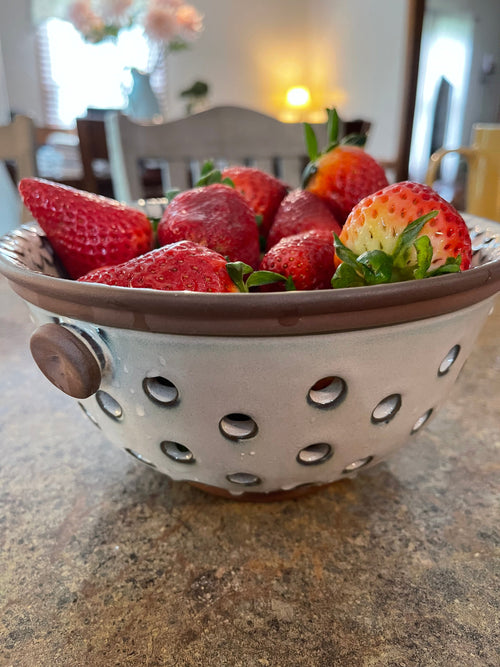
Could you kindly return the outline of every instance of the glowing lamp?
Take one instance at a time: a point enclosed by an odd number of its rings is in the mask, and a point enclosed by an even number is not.
[[[310,103],[311,97],[308,88],[301,86],[295,86],[288,89],[286,93],[286,101],[289,106],[295,108],[303,108],[307,107]]]

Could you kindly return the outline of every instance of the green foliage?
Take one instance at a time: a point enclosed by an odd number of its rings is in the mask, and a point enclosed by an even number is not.
[[[224,184],[234,188],[234,182],[229,178],[222,178],[222,174],[220,170],[215,168],[213,161],[206,161],[203,165],[200,173],[200,177],[194,186],[200,187],[216,183]]]
[[[229,276],[240,292],[248,293],[252,287],[256,287],[263,285],[272,284],[278,282],[285,282],[287,291],[294,288],[292,280],[280,274],[269,271],[254,271],[252,267],[244,262],[239,261],[237,262],[228,262],[226,266]]]

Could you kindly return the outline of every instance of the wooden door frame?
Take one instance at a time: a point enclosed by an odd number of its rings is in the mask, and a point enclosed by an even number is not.
[[[405,78],[401,116],[401,126],[398,153],[395,166],[395,176],[397,181],[407,180],[408,176],[409,162],[417,89],[422,31],[426,1],[422,0],[408,0],[409,4],[407,34],[407,40]]]

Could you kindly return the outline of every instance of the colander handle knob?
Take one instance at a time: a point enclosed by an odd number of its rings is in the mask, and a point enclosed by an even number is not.
[[[48,323],[39,327],[32,335],[30,341],[30,348],[33,359],[47,379],[58,388],[70,396],[81,399],[89,397],[97,391],[101,382],[101,369],[97,360],[90,348],[85,342],[66,328],[56,323]]]

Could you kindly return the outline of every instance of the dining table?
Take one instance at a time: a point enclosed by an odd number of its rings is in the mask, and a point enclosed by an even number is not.
[[[184,482],[175,482],[110,444],[99,428],[86,419],[76,401],[59,391],[41,374],[30,355],[29,342],[33,326],[25,303],[12,291],[6,279],[0,277],[0,546],[0,665],[7,667],[207,666],[222,667],[443,667],[497,667],[499,663],[500,549],[499,514],[500,380],[500,300],[482,329],[472,353],[439,411],[406,445],[378,465],[297,498],[267,502],[248,502],[217,497]]]

